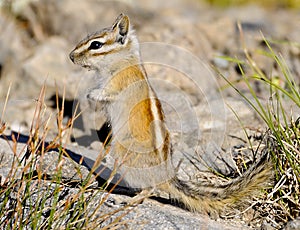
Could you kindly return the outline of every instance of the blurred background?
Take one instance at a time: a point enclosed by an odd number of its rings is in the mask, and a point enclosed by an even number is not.
[[[170,1],[152,0],[130,0],[114,1],[92,0],[0,0],[0,97],[1,109],[10,88],[9,100],[4,119],[10,126],[20,130],[28,130],[36,104],[35,103],[41,89],[42,85],[46,84],[46,92],[45,103],[50,109],[55,107],[57,93],[61,98],[64,91],[66,99],[71,107],[65,111],[71,111],[75,101],[80,97],[81,89],[85,89],[93,85],[93,74],[71,63],[68,56],[70,52],[80,40],[90,33],[111,25],[119,13],[123,12],[129,15],[133,24],[141,44],[148,42],[158,42],[182,48],[201,61],[207,67],[198,70],[198,77],[207,76],[214,79],[215,84],[205,86],[205,92],[199,92],[199,88],[191,83],[191,79],[159,66],[146,67],[150,77],[156,77],[166,79],[187,95],[197,116],[201,117],[200,126],[203,133],[216,125],[215,129],[220,129],[216,123],[204,122],[210,119],[211,114],[206,111],[207,99],[221,93],[225,101],[238,111],[240,118],[255,126],[258,122],[253,113],[218,74],[213,70],[216,68],[239,89],[246,92],[248,89],[241,80],[241,71],[237,63],[221,57],[231,57],[242,62],[245,58],[245,47],[253,59],[261,70],[270,78],[276,77],[278,84],[284,84],[278,72],[278,67],[274,60],[264,55],[268,50],[266,40],[270,43],[275,52],[283,56],[295,79],[299,81],[300,65],[300,0],[268,0],[262,1],[254,0],[250,1],[236,0],[174,0]],[[268,99],[269,91],[258,82],[252,81],[253,86],[258,96],[263,99]],[[166,87],[161,90],[177,99],[175,90]],[[229,114],[229,121],[225,124],[232,128],[241,131],[239,126],[232,125]],[[251,75],[251,70],[246,65],[243,70],[246,75]],[[142,57],[147,57],[149,51],[142,50]],[[176,60],[180,60],[180,56],[175,56]],[[65,114],[66,118],[72,114]],[[53,120],[53,127],[57,123]],[[203,82],[202,86],[207,84]]]

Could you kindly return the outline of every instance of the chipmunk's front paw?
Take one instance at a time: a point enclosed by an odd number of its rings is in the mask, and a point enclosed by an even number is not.
[[[95,89],[91,90],[87,95],[87,98],[90,100],[98,102],[101,101],[111,101],[115,100],[115,99],[114,95],[113,95],[106,93],[106,91],[102,89]]]

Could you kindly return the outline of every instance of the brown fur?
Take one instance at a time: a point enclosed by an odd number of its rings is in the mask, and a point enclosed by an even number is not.
[[[218,215],[224,211],[233,208],[240,208],[251,201],[251,197],[258,194],[272,179],[273,175],[273,170],[272,165],[266,154],[262,159],[255,164],[243,175],[226,183],[218,185],[209,183],[205,184],[194,183],[187,181],[182,181],[176,178],[175,178],[168,183],[162,185],[162,190],[168,191],[169,193],[174,195],[176,199],[183,203],[185,207],[192,211],[204,212],[212,214],[213,216]]]
[[[129,184],[143,188],[147,186],[155,186],[171,194],[175,199],[181,201],[189,210],[213,213],[219,213],[228,207],[239,207],[251,196],[260,190],[272,177],[272,166],[266,154],[242,176],[223,184],[214,184],[208,183],[202,184],[179,180],[171,170],[169,174],[172,151],[169,133],[165,125],[164,117],[160,102],[149,84],[146,73],[140,62],[138,43],[135,34],[131,30],[128,17],[121,14],[111,28],[107,28],[99,32],[89,36],[79,43],[69,56],[74,63],[101,72],[100,77],[105,78],[105,85],[100,88],[99,98],[107,107],[107,117],[111,119],[114,138],[111,148],[112,155],[120,162],[122,171],[128,174],[124,177]],[[90,40],[108,35],[107,43],[111,44],[115,41],[114,49],[106,53],[99,50],[91,55],[87,45]]]

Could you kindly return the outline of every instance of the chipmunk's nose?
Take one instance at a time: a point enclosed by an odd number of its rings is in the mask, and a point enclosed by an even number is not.
[[[69,55],[69,57],[74,64],[74,52],[72,51]]]

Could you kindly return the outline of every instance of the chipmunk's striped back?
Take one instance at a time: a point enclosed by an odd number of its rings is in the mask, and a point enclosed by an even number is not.
[[[112,146],[112,154],[117,159],[125,160],[121,170],[130,186],[139,188],[152,187],[160,183],[170,179],[171,169],[170,161],[171,148],[168,131],[165,125],[163,112],[160,103],[145,77],[144,72],[139,65],[132,65],[117,73],[109,83],[109,88],[118,89],[119,94],[116,96],[115,101],[108,106],[108,112],[110,116],[114,138]],[[118,84],[123,81],[123,84]]]
[[[125,180],[133,187],[151,187],[156,185],[169,179],[172,172],[170,162],[171,147],[169,138],[169,134],[165,124],[163,112],[160,102],[149,84],[145,71],[141,63],[137,38],[129,23],[129,18],[124,15],[120,15],[112,26],[90,35],[89,35],[79,43],[71,53],[70,57],[73,62],[86,68],[96,70],[101,78],[97,84],[96,90],[91,92],[89,97],[97,101],[103,101],[106,105],[107,115],[111,123],[113,138],[111,148],[111,153],[122,165],[120,170],[124,175]]]
[[[255,192],[269,180],[272,174],[267,156],[263,158],[242,176],[223,185],[216,185],[209,183],[204,185],[179,180],[176,176],[172,167],[171,160],[172,151],[169,134],[165,124],[163,112],[160,102],[148,81],[147,76],[140,59],[139,46],[136,36],[130,25],[128,16],[121,14],[112,26],[88,36],[80,42],[70,54],[70,58],[73,62],[86,68],[96,70],[98,74],[97,82],[95,82],[95,88],[91,90],[88,97],[93,100],[103,103],[106,114],[111,123],[113,136],[110,151],[120,165],[120,171],[130,186],[140,188],[157,187],[168,192],[190,209],[195,211],[218,212],[225,207],[242,201]]]

